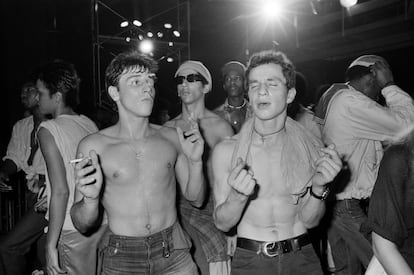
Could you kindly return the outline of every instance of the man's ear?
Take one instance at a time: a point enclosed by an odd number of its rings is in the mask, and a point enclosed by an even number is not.
[[[62,94],[61,92],[57,92],[54,94],[56,102],[61,102],[62,100],[63,95]]]
[[[212,89],[212,85],[209,83],[203,86],[203,93],[206,94]]]
[[[119,95],[118,88],[114,86],[109,86],[108,89],[108,93],[110,96],[114,101],[118,101],[119,99]]]
[[[292,103],[296,95],[296,89],[294,88],[290,88],[287,93],[287,104],[291,103],[291,101]]]

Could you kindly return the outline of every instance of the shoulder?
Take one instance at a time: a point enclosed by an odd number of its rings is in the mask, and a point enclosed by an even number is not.
[[[208,127],[212,127],[216,129],[217,131],[221,132],[226,135],[224,136],[229,136],[233,135],[233,130],[230,124],[224,119],[218,115],[218,114],[211,111],[207,111],[207,113],[206,117],[202,119],[201,123],[206,125]]]
[[[217,144],[214,148],[213,153],[213,159],[214,157],[215,156],[220,158],[223,156],[227,157],[231,157],[235,148],[237,141],[237,134],[236,136],[224,138],[223,140],[218,143]]]
[[[79,142],[78,147],[78,151],[85,151],[93,149],[99,152],[101,147],[108,143],[108,140],[111,139],[111,130],[112,126],[86,136]]]

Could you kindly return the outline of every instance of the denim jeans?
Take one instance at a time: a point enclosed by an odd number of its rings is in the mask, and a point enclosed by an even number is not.
[[[60,236],[58,245],[59,261],[61,268],[66,271],[68,275],[93,275],[97,273],[98,259],[98,245],[100,240],[106,229],[106,225],[103,225],[102,227],[90,236],[83,235],[77,231],[71,230],[62,230]]]
[[[102,252],[102,275],[148,274],[171,275],[175,274],[182,275],[198,275],[197,268],[193,261],[189,252],[190,245],[186,248],[182,248],[180,244],[186,243],[188,240],[174,240],[172,236],[184,236],[182,232],[178,234],[174,234],[174,230],[183,230],[176,224],[162,231],[146,237],[136,237],[122,236],[113,234],[109,234],[107,244],[103,246]],[[179,247],[181,249],[175,249],[175,246]]]
[[[231,275],[251,275],[255,274],[264,275],[302,275],[319,275],[323,274],[319,258],[317,256],[311,244],[309,244],[296,251],[287,253],[271,258],[268,257],[262,254],[257,254],[256,252],[237,247],[232,261],[231,270]]]
[[[354,275],[363,274],[362,266],[366,269],[373,255],[371,243],[368,237],[363,235],[360,231],[362,224],[366,221],[367,217],[360,204],[360,200],[352,199],[346,200],[337,200],[333,210],[332,222],[328,232],[328,237],[331,247],[336,270],[335,274],[342,275]]]
[[[0,274],[5,275],[21,275],[26,274],[26,255],[29,251],[32,245],[36,244],[39,239],[45,234],[44,229],[48,224],[44,214],[36,212],[31,207],[8,234],[0,238]],[[44,255],[44,242],[43,244],[39,244],[38,251],[42,253],[38,255],[40,263],[43,265],[45,264]]]

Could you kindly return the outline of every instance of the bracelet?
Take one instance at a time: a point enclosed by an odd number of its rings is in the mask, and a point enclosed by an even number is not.
[[[330,192],[330,190],[328,186],[320,196],[316,194],[312,191],[312,186],[310,186],[309,189],[310,195],[315,198],[322,201],[326,200],[326,199],[328,196]]]
[[[394,81],[390,81],[386,83],[385,83],[383,87],[382,88],[382,89],[388,86],[395,85],[395,82]]]

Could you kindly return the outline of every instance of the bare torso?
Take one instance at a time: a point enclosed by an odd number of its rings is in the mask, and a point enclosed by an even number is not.
[[[274,141],[265,141],[266,144],[261,144],[261,141],[253,142],[251,149],[252,160],[250,164],[256,181],[259,186],[257,196],[249,202],[245,212],[240,221],[237,231],[239,237],[265,241],[276,241],[294,237],[306,232],[306,228],[298,218],[299,204],[295,204],[293,199],[286,184],[286,176],[281,169],[281,153],[283,142]]]
[[[105,132],[99,134],[101,143],[99,155],[105,180],[103,197],[102,202],[107,213],[110,229],[116,234],[130,236],[146,236],[160,231],[172,225],[176,220],[177,215],[175,202],[176,184],[174,168],[178,153],[176,148],[160,130],[152,129],[151,134],[144,138],[137,140],[128,140],[116,138]]]

